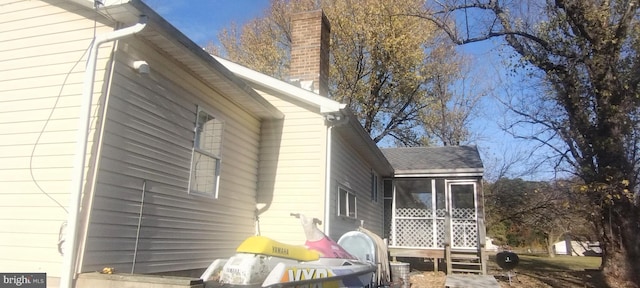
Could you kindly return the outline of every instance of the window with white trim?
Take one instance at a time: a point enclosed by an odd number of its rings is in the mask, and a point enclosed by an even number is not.
[[[374,202],[378,202],[378,177],[376,173],[375,173],[372,169],[370,173],[371,187],[371,200]]]
[[[338,187],[339,197],[338,205],[339,207],[338,211],[338,215],[346,217],[355,218],[357,217],[356,210],[356,195],[352,192],[342,187]]]
[[[191,168],[189,186],[189,192],[192,193],[202,194],[217,198],[220,173],[223,125],[222,121],[204,110],[198,108],[197,116],[195,126],[194,141],[191,164]]]

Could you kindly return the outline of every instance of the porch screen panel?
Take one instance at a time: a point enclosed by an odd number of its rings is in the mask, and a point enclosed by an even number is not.
[[[416,247],[421,248],[436,247],[439,238],[436,233],[436,221],[434,205],[439,206],[435,200],[433,190],[433,183],[431,179],[399,179],[394,181],[396,190],[395,199],[396,208],[394,221],[395,227],[393,242],[395,246],[402,247]]]

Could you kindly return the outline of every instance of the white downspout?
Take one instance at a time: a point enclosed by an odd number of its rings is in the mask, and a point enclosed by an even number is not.
[[[326,151],[326,162],[325,191],[325,209],[324,224],[323,226],[325,235],[329,236],[330,231],[331,208],[331,173],[332,159],[331,155],[332,151],[332,138],[333,128],[339,126],[343,125],[349,122],[349,118],[344,115],[342,111],[334,111],[334,113],[325,114],[325,120],[327,124]]]
[[[62,272],[60,282],[60,287],[65,288],[71,288],[75,277],[75,271],[78,253],[77,240],[79,232],[78,225],[80,205],[82,197],[87,146],[92,101],[98,52],[99,46],[105,43],[118,40],[135,34],[141,31],[146,25],[146,16],[142,16],[137,24],[105,34],[96,36],[93,40],[93,44],[89,49],[84,76],[81,106],[77,138],[76,142],[78,146],[75,153],[70,196],[69,213],[67,221],[67,237],[64,251],[67,252],[63,255]]]
[[[324,215],[325,213],[324,222],[324,231],[325,235],[329,236],[330,228],[331,206],[331,202],[330,198],[331,194],[331,158],[332,148],[331,150],[332,142],[332,131],[334,124],[330,122],[328,124],[326,142],[326,159],[325,163],[326,167],[325,176],[325,208]]]

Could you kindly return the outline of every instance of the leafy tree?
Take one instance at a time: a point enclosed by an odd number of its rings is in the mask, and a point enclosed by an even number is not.
[[[633,192],[638,192],[640,127],[640,72],[640,37],[639,14],[640,0],[590,1],[577,0],[533,1],[458,0],[428,2],[436,12],[428,14],[420,13],[414,14],[440,26],[458,45],[501,36],[517,57],[512,68],[530,78],[539,77],[543,93],[528,94],[527,105],[511,105],[511,110],[521,119],[519,124],[532,124],[539,129],[530,134],[518,136],[537,141],[555,151],[558,168],[565,164],[585,183],[578,189],[588,197],[604,252],[602,268],[609,285],[619,287],[638,287],[640,280],[640,204]]]
[[[209,46],[209,51],[251,68],[281,79],[287,79],[291,44],[290,17],[294,13],[322,8],[331,23],[331,35],[330,96],[338,101],[346,103],[375,142],[385,141],[404,146],[413,146],[439,142],[445,145],[457,144],[469,140],[469,134],[466,128],[477,103],[476,94],[456,94],[456,90],[450,89],[461,76],[461,66],[467,64],[462,61],[452,61],[457,57],[454,46],[433,24],[418,19],[396,16],[417,9],[424,9],[420,0],[365,0],[361,1],[345,0],[272,0],[264,18],[257,18],[240,27],[234,25],[218,34],[222,47]],[[455,131],[445,130],[450,127],[456,127]]]
[[[508,245],[523,244],[530,245],[536,242],[546,243],[547,250],[550,256],[554,257],[552,245],[568,235],[577,238],[583,238],[593,233],[593,228],[588,221],[589,213],[584,210],[585,196],[572,191],[573,183],[566,181],[557,181],[552,183],[503,178],[488,186],[486,203],[489,229],[489,233],[505,233],[501,235],[490,234],[501,239],[506,239]]]
[[[436,65],[432,68],[434,72],[430,91],[432,95],[430,109],[424,109],[420,113],[426,138],[423,143],[427,144],[431,140],[435,140],[445,146],[454,145],[460,145],[461,142],[470,140],[474,138],[468,128],[470,123],[476,119],[476,110],[481,99],[488,94],[491,88],[480,84],[479,79],[474,77],[470,69],[472,62],[469,56],[459,54],[455,51],[455,47],[443,45],[432,50],[431,56]]]

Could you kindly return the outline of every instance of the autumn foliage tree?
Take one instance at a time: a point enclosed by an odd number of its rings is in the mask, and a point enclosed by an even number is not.
[[[291,43],[290,16],[295,13],[322,8],[331,24],[331,34],[330,97],[348,105],[364,128],[375,142],[387,141],[387,144],[410,146],[438,143],[446,145],[456,144],[469,140],[469,134],[466,129],[476,105],[477,94],[454,95],[455,89],[449,89],[459,78],[460,66],[467,63],[456,61],[455,47],[435,25],[418,19],[397,16],[424,7],[421,0],[323,0],[272,0],[264,17],[252,20],[240,27],[235,25],[223,30],[219,35],[220,47],[208,47],[211,52],[256,70],[280,79],[287,79]],[[455,99],[473,99],[468,101],[458,101],[456,106],[452,104]],[[449,131],[443,127],[456,127],[456,131]]]
[[[430,92],[432,96],[429,108],[421,111],[420,115],[423,125],[425,138],[422,143],[435,142],[445,146],[460,145],[462,141],[475,139],[475,135],[468,128],[472,121],[477,119],[476,114],[481,100],[491,92],[492,87],[482,84],[479,76],[471,71],[472,61],[470,56],[457,53],[454,46],[443,45],[432,49],[430,54],[434,62]]]
[[[585,209],[586,196],[571,190],[576,186],[572,181],[562,180],[549,182],[537,181],[528,181],[518,178],[514,179],[502,178],[492,183],[488,184],[485,189],[486,205],[489,235],[496,237],[510,245],[530,245],[534,242],[545,243],[549,256],[554,257],[553,245],[568,236],[578,240],[591,240],[595,228],[589,221],[592,217],[591,213]],[[521,240],[514,241],[516,237]]]
[[[519,137],[537,141],[554,151],[558,167],[567,166],[583,183],[577,190],[587,196],[589,207],[595,215],[594,219],[604,251],[603,271],[609,284],[614,287],[638,287],[640,280],[640,204],[636,195],[639,187],[640,115],[640,0],[591,1],[575,0],[519,1],[473,0],[428,1],[434,12],[425,14],[416,11],[414,15],[440,27],[458,44],[481,41],[500,36],[516,55],[512,68],[526,77],[537,80],[543,89],[527,95],[524,105],[508,105],[519,120],[518,124],[530,125],[531,134],[520,134]]]

